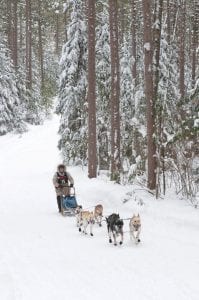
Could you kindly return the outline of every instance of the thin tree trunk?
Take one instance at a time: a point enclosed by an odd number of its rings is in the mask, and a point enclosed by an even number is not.
[[[170,0],[167,0],[167,41],[170,46],[171,36],[171,11]]]
[[[120,32],[120,44],[122,44],[124,40],[125,24],[125,10],[123,5],[121,5],[121,7],[119,11],[120,25],[121,23]]]
[[[28,64],[29,60],[29,17],[28,8],[29,0],[26,0],[25,14],[26,18],[26,87],[29,88],[28,76],[29,68],[29,62]]]
[[[68,38],[67,35],[67,20],[68,14],[67,16],[67,11],[65,11],[64,14],[64,25],[65,39],[65,43],[66,43]]]
[[[199,30],[199,4],[196,3],[196,1],[194,1],[194,5],[193,7],[194,11],[194,15],[192,27],[193,28],[192,37],[192,88],[194,88],[196,81],[196,70],[197,60],[196,51],[198,46]]]
[[[97,175],[97,159],[96,138],[96,86],[95,63],[95,1],[91,0],[88,0],[88,124],[88,174],[89,178],[95,178]]]
[[[109,0],[109,12],[110,32],[110,36],[111,58],[111,179],[119,182],[120,178],[121,165],[120,156],[120,109],[119,105],[120,87],[119,63],[119,56],[118,33],[118,5],[117,0]]]
[[[154,72],[153,87],[153,98],[154,104],[159,103],[158,107],[159,111],[156,115],[156,133],[158,141],[157,150],[158,154],[158,158],[156,161],[156,170],[157,168],[156,177],[156,196],[158,199],[160,187],[159,183],[160,183],[159,175],[160,173],[160,163],[162,160],[161,154],[162,152],[162,109],[160,101],[158,99],[158,93],[159,77],[159,73],[160,51],[160,46],[161,36],[162,22],[163,0],[156,0],[155,6],[154,19],[153,40],[153,49],[154,55],[153,62],[154,60],[153,68]]]
[[[180,73],[179,86],[180,90],[181,98],[184,98],[185,94],[185,40],[186,22],[186,5],[185,0],[182,0],[181,3],[180,14],[179,23],[178,21],[179,31],[179,69]]]
[[[133,64],[132,73],[135,84],[136,86],[137,70],[136,58],[137,56],[137,45],[136,40],[137,36],[136,23],[136,0],[132,0],[131,6],[132,8],[132,21],[131,25],[132,43],[132,48]]]
[[[38,0],[38,33],[39,45],[39,49],[38,53],[39,55],[40,69],[41,83],[41,87],[43,90],[44,86],[44,75],[43,52],[43,48],[42,31],[42,24],[41,19],[42,21],[41,6],[41,0]]]
[[[31,0],[29,0],[29,75],[30,87],[32,90],[32,13],[31,4]]]
[[[152,190],[156,189],[156,146],[154,141],[155,125],[155,115],[154,106],[153,89],[153,85],[152,62],[153,62],[152,55],[152,50],[153,46],[152,41],[152,35],[151,12],[151,0],[142,0],[143,7],[144,23],[144,51],[145,55],[144,59],[145,69],[145,92],[147,104],[147,133],[148,165],[148,188]]]
[[[7,33],[8,47],[10,50],[12,54],[13,44],[12,29],[12,7],[11,0],[7,0]]]
[[[59,55],[59,13],[56,13],[56,29],[55,40],[56,50],[56,54]]]
[[[16,69],[18,65],[18,17],[17,13],[18,7],[18,0],[13,0],[13,53],[12,58],[13,56],[13,62]]]
[[[159,74],[159,70],[160,52],[160,44],[161,38],[162,20],[163,2],[163,0],[156,0],[155,19],[155,23],[153,33],[153,43],[154,61],[154,91],[153,93],[154,101],[156,101],[158,97],[158,92]]]
[[[28,89],[31,89],[32,87],[32,28],[31,9],[31,0],[26,0],[26,84]]]
[[[22,21],[23,16],[22,18],[23,13],[22,12],[23,10],[20,6],[19,19],[19,49],[22,49],[23,45],[23,19]]]

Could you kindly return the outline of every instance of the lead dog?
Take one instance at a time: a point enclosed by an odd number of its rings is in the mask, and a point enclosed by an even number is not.
[[[85,234],[87,234],[87,228],[89,224],[90,226],[90,235],[93,236],[93,230],[92,232],[93,226],[94,222],[95,223],[94,219],[94,215],[93,212],[87,211],[83,211],[81,210],[79,214],[79,232],[81,232],[82,231],[81,227],[83,227],[83,232]]]
[[[114,240],[114,244],[116,247],[117,243],[116,237],[119,236],[121,237],[119,244],[122,245],[123,241],[123,226],[124,224],[122,219],[121,221],[119,214],[116,214],[114,213],[107,218],[106,218],[108,234],[109,236],[109,243],[112,243],[112,235]]]
[[[94,216],[96,223],[98,223],[101,228],[102,224],[103,210],[103,206],[100,204],[98,205],[96,205],[94,209]]]
[[[141,220],[139,214],[137,216],[133,215],[133,216],[130,220],[129,225],[130,233],[130,237],[131,241],[133,238],[134,240],[137,245],[140,241],[140,238],[139,238],[141,230]]]

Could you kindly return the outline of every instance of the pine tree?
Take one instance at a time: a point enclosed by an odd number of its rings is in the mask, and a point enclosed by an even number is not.
[[[68,26],[67,35],[68,39],[66,43],[63,47],[61,61],[60,60],[61,72],[59,94],[59,102],[56,110],[61,116],[61,122],[59,130],[61,137],[59,143],[59,147],[62,151],[64,158],[67,162],[76,162],[80,160],[84,162],[87,158],[87,132],[88,128],[87,121],[87,106],[86,97],[87,75],[86,73],[87,69],[87,29],[85,24],[84,7],[81,0],[76,0],[71,3],[72,7],[71,20]]]
[[[122,155],[123,159],[127,160],[129,165],[132,161],[133,156],[132,153],[132,146],[133,138],[132,133],[133,135],[132,120],[135,115],[135,109],[134,88],[134,84],[132,72],[132,59],[128,42],[125,38],[123,43],[120,56],[121,56],[120,61],[121,66],[120,69],[120,77],[121,87],[120,91],[121,107],[121,118],[122,122],[121,127],[121,135]]]
[[[110,104],[111,82],[111,74],[110,47],[109,19],[107,8],[103,5],[102,12],[98,14],[98,25],[96,29],[96,72],[97,94],[97,126],[98,148],[98,160],[99,170],[108,170],[110,166]]]
[[[23,114],[21,102],[19,98],[19,91],[17,85],[17,80],[14,67],[11,62],[11,60],[8,49],[5,46],[1,35],[0,42],[0,79],[1,77],[0,84],[0,135],[4,135],[8,132],[15,130],[17,132],[23,132],[26,128],[22,118],[23,118]]]

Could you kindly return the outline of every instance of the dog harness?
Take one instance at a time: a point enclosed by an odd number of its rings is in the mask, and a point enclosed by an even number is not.
[[[66,172],[63,173],[65,174],[61,175],[58,171],[57,173],[57,180],[58,184],[63,185],[67,185],[68,183],[68,177]]]
[[[137,230],[138,232],[138,228],[139,229],[141,225],[139,224],[135,225],[133,225],[133,226],[136,232]]]

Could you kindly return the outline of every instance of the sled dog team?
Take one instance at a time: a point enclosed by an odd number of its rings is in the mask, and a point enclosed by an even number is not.
[[[90,229],[90,235],[93,236],[93,226],[96,222],[101,228],[102,224],[103,212],[103,207],[100,203],[94,207],[94,211],[83,210],[81,205],[79,205],[76,209],[76,224],[79,229],[79,232],[84,232],[82,233],[87,234],[87,228],[89,225]],[[119,244],[121,245],[123,244],[124,230],[123,232],[124,221],[120,218],[119,214],[114,213],[104,219],[106,220],[109,239],[109,243],[110,243],[114,242],[115,247],[117,244],[117,238],[119,237],[120,239]],[[134,240],[137,245],[140,241],[141,225],[141,219],[138,213],[137,217],[135,214],[131,219],[130,217],[129,227],[129,231],[131,240]]]
[[[87,234],[87,228],[90,224],[90,235],[93,236],[93,226],[95,222],[102,226],[103,210],[103,205],[99,204],[95,206],[94,211],[83,210],[81,205],[77,205],[75,211],[77,226],[80,232]],[[63,164],[59,164],[57,168],[57,172],[53,175],[53,185],[54,185],[57,197],[57,202],[59,213],[63,212],[62,211],[61,203],[62,199],[62,195],[70,195],[70,190],[74,185],[74,181],[72,177],[69,172],[66,172],[66,166]],[[120,238],[119,244],[122,245],[123,243],[124,232],[123,229],[124,223],[122,219],[120,218],[119,214],[114,213],[104,219],[106,220],[109,239],[110,243],[114,242],[114,245],[117,245],[117,238]],[[137,216],[135,215],[130,219],[129,226],[129,231],[131,240],[134,240],[137,245],[140,241],[140,238],[139,238],[141,230],[141,220],[139,214]]]

